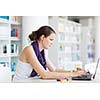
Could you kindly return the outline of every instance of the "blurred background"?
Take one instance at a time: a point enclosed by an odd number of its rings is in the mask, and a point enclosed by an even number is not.
[[[74,69],[77,67],[83,67],[88,64],[89,65],[89,69],[94,69],[96,61],[100,56],[100,16],[0,16],[0,82],[11,82],[13,76],[16,69],[16,67],[19,55],[21,51],[25,46],[29,44],[29,41],[28,36],[32,31],[36,30],[43,25],[49,25],[53,27],[56,31],[57,33],[56,38],[53,45],[52,46],[48,51],[48,53],[49,57],[55,66],[61,69],[73,70]],[[91,65],[92,63],[92,67]]]

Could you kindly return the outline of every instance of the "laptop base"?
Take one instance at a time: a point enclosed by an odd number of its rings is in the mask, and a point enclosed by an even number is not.
[[[84,81],[88,81],[92,80],[92,74],[88,74],[90,75],[85,75],[72,77],[72,80],[77,80]]]

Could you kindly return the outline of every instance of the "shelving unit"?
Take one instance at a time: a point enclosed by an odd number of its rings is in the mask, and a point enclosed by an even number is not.
[[[22,32],[21,27],[21,16],[2,16],[4,17],[3,19],[1,15],[0,20],[0,64],[1,62],[0,67],[2,66],[3,67],[2,63],[8,63],[7,67],[10,69],[10,74],[8,74],[12,76],[13,72],[14,73],[16,66],[16,64],[18,59],[19,53],[21,49],[21,30]],[[6,17],[9,19],[4,18]],[[8,77],[10,77],[9,75]]]
[[[84,63],[85,64],[89,63],[94,62],[95,58],[95,40],[93,32],[93,29],[92,29],[88,27],[82,27],[82,34],[83,32],[82,37],[82,52],[83,56],[82,54],[82,59]]]
[[[53,17],[49,17],[49,24],[54,27],[57,33],[57,35],[56,40],[55,40],[53,45],[49,51],[50,57],[50,58],[54,64],[60,68],[72,70],[77,64],[77,66],[81,66],[81,64],[82,64],[80,60],[81,60],[81,54],[80,50],[81,40],[81,24],[77,23],[76,23],[72,21],[67,20],[67,17],[55,16],[56,17],[51,16]],[[55,54],[54,52],[55,50]],[[56,55],[53,55],[54,54]]]
[[[19,48],[21,48],[21,21],[20,17],[16,16],[11,16],[10,19],[11,17],[10,21],[11,25],[11,40],[10,38],[11,44],[11,69],[13,73],[16,69],[16,66],[19,54],[19,50],[20,52]]]
[[[83,64],[91,63],[95,61],[95,38],[94,31],[93,20],[95,19],[91,18],[86,18],[88,19],[81,19],[80,21],[82,25],[82,29],[81,27],[82,31],[82,35],[81,39],[82,37],[81,49],[82,57],[81,55],[82,59],[81,57]]]

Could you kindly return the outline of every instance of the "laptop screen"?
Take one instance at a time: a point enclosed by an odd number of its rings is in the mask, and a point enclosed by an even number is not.
[[[95,78],[97,71],[97,70],[99,63],[100,58],[98,58],[96,66],[94,75],[93,76],[93,80]]]

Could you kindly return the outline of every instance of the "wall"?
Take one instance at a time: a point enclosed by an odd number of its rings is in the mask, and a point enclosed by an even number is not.
[[[28,35],[33,31],[37,30],[40,26],[44,25],[48,25],[48,16],[23,16],[22,19],[22,35],[23,33],[22,38],[22,47],[26,46],[28,43]]]

